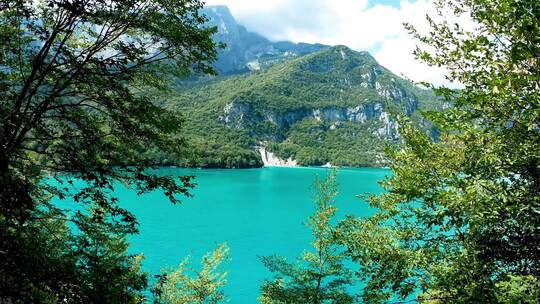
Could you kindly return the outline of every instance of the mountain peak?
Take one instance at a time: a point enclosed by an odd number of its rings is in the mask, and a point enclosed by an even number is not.
[[[203,11],[210,11],[215,14],[226,15],[228,15],[232,17],[232,15],[227,5],[211,5],[209,6],[204,6]]]
[[[358,57],[362,57],[371,59],[375,61],[374,57],[368,52],[366,51],[356,51],[344,45],[337,45],[327,48],[329,49],[323,50],[323,52],[339,54],[344,60],[347,56]]]
[[[219,33],[228,33],[231,29],[235,31],[240,27],[231,13],[228,7],[224,5],[218,5],[214,6],[206,6],[200,11],[204,16],[208,18],[208,24],[212,26],[217,26]]]
[[[303,57],[299,59],[298,63],[300,69],[322,72],[339,71],[346,73],[359,68],[366,71],[375,69],[378,70],[382,69],[375,59],[366,51],[359,52],[351,49],[349,47],[342,45],[338,45],[323,49]]]
[[[336,46],[332,46],[331,49],[342,50],[349,51],[353,51],[350,48],[344,45],[334,45]]]
[[[226,48],[218,51],[218,59],[214,65],[217,71],[221,74],[233,74],[242,73],[251,70],[257,70],[281,61],[311,53],[327,47],[320,44],[293,43],[288,41],[272,42],[259,34],[249,31],[235,20],[228,7],[224,5],[217,5],[213,6],[206,6],[201,10],[201,14],[208,18],[207,26],[216,26],[218,31],[212,38],[217,42],[221,42],[226,44]]]

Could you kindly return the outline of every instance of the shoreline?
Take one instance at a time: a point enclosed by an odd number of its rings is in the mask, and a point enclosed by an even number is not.
[[[272,165],[257,167],[232,168],[220,167],[186,167],[170,165],[163,165],[156,168],[179,169],[183,169],[206,170],[250,170],[254,169],[275,168],[280,168],[303,169],[330,169],[334,168],[338,169],[385,169],[390,170],[390,167],[384,166],[385,167],[367,166],[358,167],[350,166],[334,166],[330,167],[320,166],[286,166]]]

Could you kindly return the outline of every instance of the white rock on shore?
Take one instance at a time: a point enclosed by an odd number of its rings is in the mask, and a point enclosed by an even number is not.
[[[330,161],[329,163],[328,161],[327,163],[321,166],[321,167],[326,168],[333,168],[336,166],[331,165]]]
[[[274,153],[267,151],[264,147],[260,147],[259,150],[261,157],[265,167],[296,167],[298,166],[297,161],[291,158],[284,160],[274,155]]]

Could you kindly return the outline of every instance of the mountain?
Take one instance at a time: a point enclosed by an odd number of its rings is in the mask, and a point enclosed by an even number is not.
[[[244,74],[203,79],[194,82],[177,84],[175,92],[162,98],[166,104],[184,115],[187,138],[199,152],[202,157],[191,159],[175,160],[162,156],[161,162],[200,167],[260,167],[264,160],[281,158],[300,165],[319,165],[328,164],[346,166],[384,166],[383,148],[387,145],[400,145],[398,126],[390,113],[405,113],[431,133],[430,125],[418,115],[420,109],[437,109],[442,105],[430,91],[420,89],[381,66],[369,53],[354,51],[344,46],[326,47],[304,56],[299,55]]]
[[[242,73],[251,70],[256,70],[265,67],[274,63],[311,53],[329,47],[321,44],[293,43],[288,41],[272,42],[258,34],[250,32],[243,26],[237,23],[226,6],[207,6],[202,9],[201,13],[206,16],[209,20],[207,25],[217,27],[218,32],[214,35],[214,41],[226,43],[226,48],[218,52],[218,59],[215,65],[216,70],[223,75]]]

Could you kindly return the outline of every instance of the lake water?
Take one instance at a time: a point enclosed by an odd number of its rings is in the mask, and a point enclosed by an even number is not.
[[[259,261],[259,256],[277,254],[292,258],[298,257],[304,249],[309,249],[312,238],[309,230],[304,224],[307,218],[315,210],[311,197],[311,185],[316,175],[325,175],[327,169],[317,168],[266,168],[260,169],[226,170],[168,169],[160,169],[162,174],[183,175],[195,175],[197,186],[193,193],[194,197],[184,200],[183,204],[174,206],[159,192],[138,196],[130,190],[118,191],[117,195],[122,203],[137,216],[140,224],[140,233],[131,239],[131,250],[135,253],[143,252],[145,256],[143,268],[152,274],[156,274],[164,267],[174,267],[187,255],[192,255],[192,262],[198,266],[202,255],[216,248],[218,244],[225,242],[230,246],[231,261],[222,267],[229,273],[225,292],[231,303],[246,304],[256,303],[261,281],[272,276]],[[368,215],[373,211],[356,195],[368,193],[378,193],[382,191],[377,182],[390,173],[388,169],[340,169],[338,179],[340,193],[337,199],[338,218],[350,213],[361,217]]]

